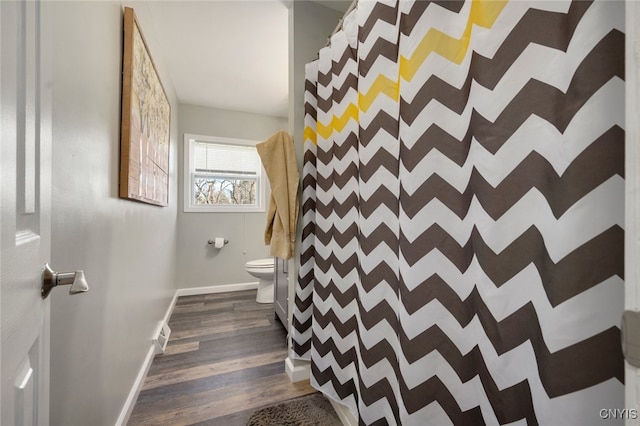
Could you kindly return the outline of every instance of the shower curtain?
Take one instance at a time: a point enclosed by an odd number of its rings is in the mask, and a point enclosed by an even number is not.
[[[624,3],[608,1],[361,1],[316,60],[306,66],[303,188],[303,234],[293,322],[291,356],[310,360],[312,385],[358,413],[360,424],[444,425],[499,424],[587,425],[601,423],[600,409],[624,408],[623,371],[619,325],[623,308],[624,129]]]

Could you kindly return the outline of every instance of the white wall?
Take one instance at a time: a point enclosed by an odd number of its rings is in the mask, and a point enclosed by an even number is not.
[[[264,243],[264,230],[266,223],[266,212],[256,213],[183,213],[182,190],[179,197],[177,253],[178,257],[178,287],[186,288],[254,282],[255,278],[246,273],[244,265],[247,261],[262,258],[269,257],[269,249]],[[233,111],[208,108],[180,104],[179,109],[179,186],[183,189],[183,137],[184,133],[261,141],[267,140],[275,131],[287,129],[287,122],[285,118]],[[220,250],[215,249],[207,244],[207,240],[217,236],[226,237],[230,243]],[[266,203],[268,207],[269,198],[267,193]]]
[[[637,260],[640,255],[640,241],[638,237],[638,231],[640,227],[640,178],[638,137],[640,133],[640,126],[638,119],[640,112],[640,70],[638,66],[640,55],[640,33],[637,28],[640,21],[640,6],[637,2],[626,1],[626,69],[625,73],[626,87],[626,149],[625,154],[626,158],[625,183],[626,187],[625,204],[625,310],[638,311],[640,307],[640,265]],[[625,362],[625,403],[624,407],[636,411],[640,409],[640,370]],[[631,426],[636,420],[627,419],[625,424]]]
[[[114,425],[151,345],[152,335],[166,311],[175,291],[177,188],[177,104],[169,78],[162,73],[161,58],[154,57],[172,105],[170,206],[165,208],[125,200],[118,198],[118,183],[122,30],[122,10],[119,2],[57,2],[52,4],[54,33],[53,126],[52,265],[58,271],[84,269],[91,290],[87,293],[71,297],[63,288],[51,293],[51,425]],[[138,3],[134,8],[153,55],[153,27],[147,18],[144,3]]]

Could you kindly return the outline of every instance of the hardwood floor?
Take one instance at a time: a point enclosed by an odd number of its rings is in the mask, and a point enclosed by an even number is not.
[[[285,372],[284,361],[287,355],[286,333],[282,325],[275,320],[273,304],[259,304],[255,302],[255,290],[249,291],[179,297],[169,323],[172,331],[165,354],[158,356],[154,359],[129,421],[128,425],[245,425],[248,418],[255,410],[282,401],[315,392],[313,388],[306,382],[292,384]]]

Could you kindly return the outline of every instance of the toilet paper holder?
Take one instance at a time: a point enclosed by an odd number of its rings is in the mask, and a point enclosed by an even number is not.
[[[213,239],[209,239],[207,243],[210,245],[214,245],[215,244],[215,240]],[[227,239],[226,240],[225,238],[224,243],[226,246],[229,242],[229,240]]]

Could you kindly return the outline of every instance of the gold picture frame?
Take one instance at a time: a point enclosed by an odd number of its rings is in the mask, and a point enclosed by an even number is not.
[[[169,206],[169,160],[171,107],[138,23],[133,9],[127,7],[124,11],[124,32],[122,97],[121,139],[119,197],[161,206]]]

